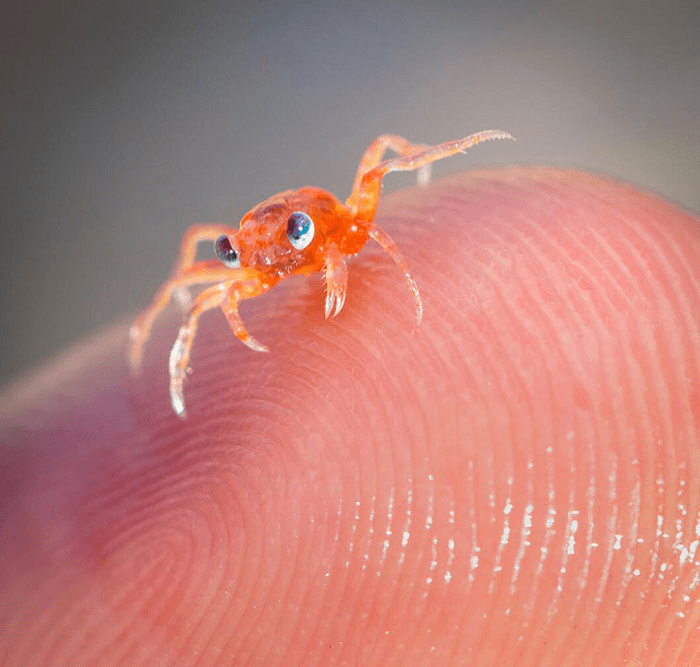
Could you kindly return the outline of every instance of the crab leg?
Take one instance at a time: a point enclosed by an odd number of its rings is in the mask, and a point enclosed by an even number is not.
[[[370,230],[369,234],[383,249],[392,259],[401,270],[414,297],[417,325],[421,325],[423,314],[423,308],[422,301],[417,284],[411,273],[407,262],[398,247],[388,233],[376,225]]]
[[[234,335],[246,345],[254,351],[263,352],[269,351],[267,347],[258,341],[247,332],[238,311],[238,301],[247,298],[251,298],[259,295],[268,290],[272,286],[269,284],[263,284],[258,280],[254,279],[245,282],[237,281],[228,287],[225,300],[221,303],[221,308]]]
[[[237,301],[256,296],[266,291],[271,285],[261,283],[251,269],[241,269],[238,279],[215,285],[205,289],[197,296],[184,320],[170,354],[169,361],[171,403],[175,412],[182,418],[186,418],[183,391],[183,385],[187,374],[192,345],[197,331],[199,319],[203,313],[217,307],[221,308],[235,336],[252,349],[258,351],[267,351],[266,347],[248,334],[238,312]],[[232,269],[228,269],[230,277]]]
[[[217,260],[206,260],[190,266],[175,274],[161,286],[148,307],[143,311],[132,325],[130,331],[129,361],[132,372],[136,373],[140,368],[144,346],[149,337],[154,322],[157,317],[167,305],[175,289],[186,286],[213,282],[230,281],[232,276],[232,270]]]
[[[180,329],[176,340],[173,346],[169,357],[170,389],[171,404],[177,415],[184,419],[186,417],[183,392],[183,384],[187,373],[192,344],[195,337],[200,316],[205,312],[221,305],[226,296],[226,285],[219,284],[210,287],[201,292],[194,301]]]
[[[326,285],[327,289],[325,307],[325,318],[338,315],[342,309],[346,298],[348,277],[347,265],[342,254],[336,244],[331,243],[326,251],[325,258],[325,269]]]
[[[235,234],[237,230],[229,225],[221,223],[200,223],[191,226],[185,233],[182,240],[178,256],[171,275],[177,275],[194,264],[199,243],[205,241],[213,242],[221,235]],[[176,302],[186,311],[191,305],[191,296],[186,286],[180,285],[173,290],[172,295]]]
[[[346,205],[359,220],[368,223],[374,218],[379,199],[381,182],[383,178],[387,173],[395,171],[410,171],[418,169],[438,160],[466,151],[470,147],[481,142],[494,139],[514,139],[508,132],[497,130],[487,130],[470,135],[463,139],[444,143],[381,162],[364,173],[356,183]]]
[[[428,146],[420,144],[413,144],[401,136],[388,134],[384,134],[373,140],[365,151],[361,159],[358,167],[353,185],[353,192],[359,190],[362,179],[365,173],[379,164],[387,150],[391,150],[401,156],[404,156],[424,150]]]
[[[236,234],[238,230],[234,227],[220,223],[199,223],[188,228],[183,237],[180,247],[178,258],[174,267],[173,273],[177,273],[193,265],[196,254],[198,245],[202,241],[215,241],[220,235],[231,235]]]

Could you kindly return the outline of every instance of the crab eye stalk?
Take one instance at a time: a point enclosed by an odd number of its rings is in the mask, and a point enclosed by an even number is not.
[[[287,223],[287,235],[290,242],[293,247],[298,250],[303,250],[310,244],[313,239],[315,231],[313,220],[306,213],[297,211],[291,214]]]
[[[225,235],[221,235],[215,242],[215,252],[218,259],[225,265],[230,268],[240,268],[240,261],[238,252],[232,245],[229,238]]]

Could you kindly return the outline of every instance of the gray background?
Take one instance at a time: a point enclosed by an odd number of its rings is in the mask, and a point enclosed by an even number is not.
[[[305,185],[323,186],[343,198],[348,194],[358,156],[376,134],[393,131],[421,143],[435,143],[491,127],[511,130],[519,142],[490,144],[436,166],[435,174],[474,168],[481,164],[532,163],[574,165],[623,177],[664,194],[694,210],[700,210],[700,2],[693,0],[410,2],[406,1],[198,2],[139,0],[29,0],[4,6],[0,32],[0,383],[8,381],[82,336],[143,307],[171,267],[182,232],[195,220],[237,221],[247,209],[278,190]],[[406,174],[387,178],[388,190],[413,182]]]

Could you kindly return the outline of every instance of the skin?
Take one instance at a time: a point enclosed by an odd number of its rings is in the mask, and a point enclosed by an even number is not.
[[[7,390],[0,403],[1,454],[0,651],[4,665],[685,665],[700,664],[700,220],[627,185],[572,171],[511,169],[469,173],[385,198],[377,219],[396,239],[413,268],[426,307],[423,324],[415,329],[412,302],[399,272],[383,253],[368,248],[349,264],[348,297],[341,317],[325,321],[321,281],[295,278],[245,306],[246,325],[270,346],[270,355],[255,354],[235,340],[220,312],[203,319],[191,362],[196,369],[188,384],[189,420],[182,422],[171,410],[164,364],[178,319],[174,309],[157,321],[139,379],[131,379],[125,357],[127,325],[82,344]]]

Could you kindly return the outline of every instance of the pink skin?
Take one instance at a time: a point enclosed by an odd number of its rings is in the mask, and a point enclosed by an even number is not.
[[[377,221],[394,236],[415,273],[426,311],[418,329],[401,274],[382,251],[367,249],[350,264],[348,296],[341,317],[324,320],[321,280],[293,279],[241,307],[250,332],[269,343],[270,355],[255,354],[235,340],[220,312],[203,317],[192,358],[197,371],[188,382],[189,421],[182,422],[171,411],[163,366],[178,322],[174,308],[156,324],[140,379],[131,379],[125,360],[126,326],[84,344],[7,390],[0,405],[1,452],[0,653],[4,665],[533,665],[700,664],[700,222],[685,212],[627,186],[579,173],[537,168],[470,173],[383,199]]]

